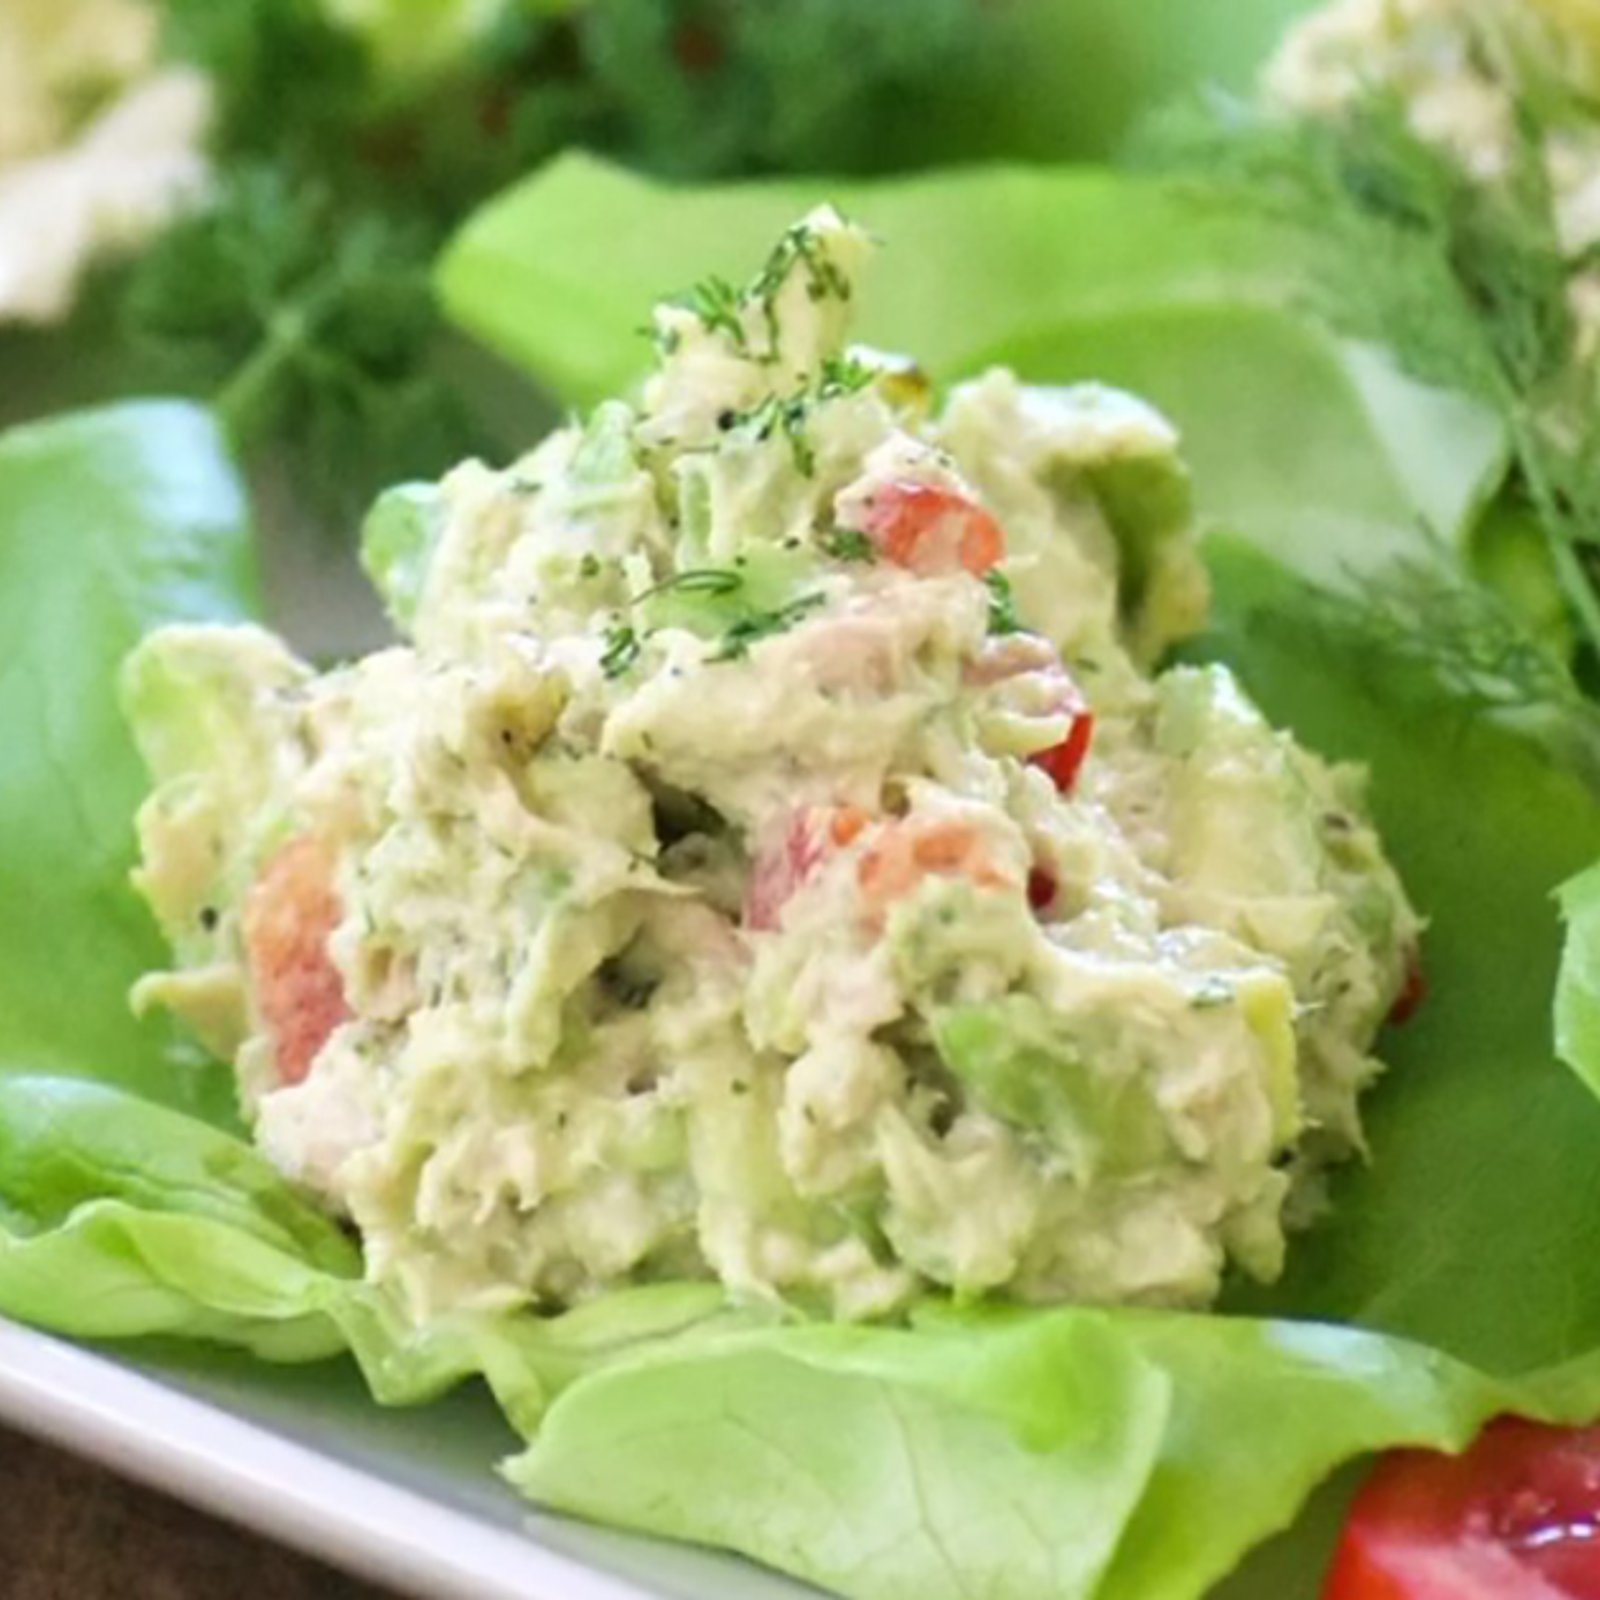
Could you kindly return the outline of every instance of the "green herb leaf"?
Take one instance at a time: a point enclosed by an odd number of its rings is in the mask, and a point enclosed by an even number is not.
[[[630,624],[617,623],[607,628],[603,636],[603,650],[599,664],[605,677],[612,679],[622,676],[636,664],[642,652],[642,643],[636,631]]]
[[[1015,600],[1010,582],[1006,575],[998,569],[992,569],[984,575],[984,582],[989,592],[988,626],[990,634],[1003,635],[1024,631],[1015,607]]]
[[[745,585],[744,575],[735,570],[726,568],[708,568],[704,569],[688,569],[670,576],[635,595],[632,603],[637,604],[658,595],[678,593],[712,596],[724,596],[737,592]]]
[[[877,550],[869,537],[858,530],[835,527],[827,530],[820,537],[820,545],[825,552],[835,559],[847,562],[874,562],[877,558]]]
[[[810,613],[826,603],[826,596],[816,593],[803,595],[780,607],[742,617],[726,630],[717,649],[709,659],[715,663],[743,658],[752,646],[764,639],[786,631]]]
[[[692,312],[709,332],[720,332],[726,335],[738,349],[743,350],[747,344],[742,315],[744,302],[740,291],[725,279],[713,275],[695,285],[675,302]]]

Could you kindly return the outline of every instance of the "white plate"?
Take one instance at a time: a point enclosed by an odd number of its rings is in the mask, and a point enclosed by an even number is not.
[[[284,1370],[193,1350],[171,1355],[142,1349],[134,1359],[74,1347],[0,1320],[0,1419],[216,1513],[410,1594],[477,1600],[803,1600],[813,1592],[732,1558],[632,1537],[533,1512],[494,1476],[493,1465],[516,1445],[484,1396],[467,1392],[417,1411],[384,1411],[369,1401],[347,1363]]]

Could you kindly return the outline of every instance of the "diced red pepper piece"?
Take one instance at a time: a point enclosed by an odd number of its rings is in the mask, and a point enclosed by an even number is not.
[[[1016,887],[1016,883],[995,865],[977,828],[960,820],[929,822],[907,819],[887,823],[869,845],[859,867],[859,883],[869,911],[878,916],[894,901],[911,893],[929,876],[964,877],[983,888]]]
[[[893,482],[875,493],[866,503],[862,529],[887,559],[922,575],[937,575],[963,569],[979,577],[993,569],[1005,556],[1005,537],[999,524],[987,511],[967,498],[946,488],[912,482]]]
[[[1393,1004],[1387,1018],[1388,1024],[1398,1027],[1403,1026],[1413,1019],[1427,1000],[1429,989],[1428,982],[1420,961],[1420,952],[1413,948],[1408,954],[1405,978],[1400,992]]]
[[[1029,757],[1029,762],[1047,773],[1060,793],[1069,795],[1073,790],[1092,744],[1095,722],[1094,713],[1085,708],[1075,712],[1066,738],[1056,745]]]
[[[776,841],[756,850],[746,897],[743,925],[755,931],[770,931],[779,925],[783,908],[835,849],[844,848],[860,835],[871,819],[866,811],[855,805],[798,807],[783,824]]]
[[[344,914],[333,883],[334,859],[322,841],[309,835],[294,839],[269,862],[245,898],[242,921],[246,958],[257,1009],[273,1045],[278,1076],[285,1085],[302,1082],[333,1031],[350,1016],[342,979],[329,954],[328,941]]]

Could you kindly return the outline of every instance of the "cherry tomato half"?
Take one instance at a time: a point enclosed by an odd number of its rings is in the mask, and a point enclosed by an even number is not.
[[[1417,1450],[1394,1451],[1379,1463],[1356,1498],[1327,1579],[1322,1600],[1600,1600],[1600,1427],[1565,1429],[1509,1418],[1493,1422],[1466,1453],[1458,1457]]]

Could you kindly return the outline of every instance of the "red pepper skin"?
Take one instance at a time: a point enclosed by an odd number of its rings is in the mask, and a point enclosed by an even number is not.
[[[1058,744],[1029,758],[1030,764],[1037,766],[1051,778],[1060,793],[1071,795],[1092,744],[1095,722],[1094,713],[1085,709],[1076,713],[1066,738]]]
[[[1395,1027],[1403,1027],[1414,1018],[1426,1002],[1429,992],[1429,985],[1421,964],[1419,952],[1414,949],[1408,954],[1405,980],[1401,990],[1393,1004],[1387,1018],[1388,1024]]]

